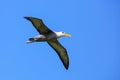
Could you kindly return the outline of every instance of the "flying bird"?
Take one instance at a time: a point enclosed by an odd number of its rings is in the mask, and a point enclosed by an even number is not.
[[[69,37],[71,37],[71,35],[64,32],[54,32],[50,29],[43,23],[42,19],[40,19],[32,17],[23,17],[26,19],[30,21],[39,33],[40,34],[32,38],[28,38],[30,39],[26,42],[28,43],[37,42],[46,42],[55,50],[62,62],[65,68],[68,69],[69,65],[69,60],[67,52],[65,48],[61,45],[57,39],[64,36]]]

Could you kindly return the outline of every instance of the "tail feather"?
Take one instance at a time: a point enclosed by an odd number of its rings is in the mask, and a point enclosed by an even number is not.
[[[34,41],[34,38],[29,38],[29,41]]]
[[[33,38],[29,38],[29,40],[25,42],[27,43],[31,43],[35,41],[35,39]]]

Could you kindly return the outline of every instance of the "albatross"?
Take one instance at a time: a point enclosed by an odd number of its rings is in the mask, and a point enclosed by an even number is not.
[[[30,39],[26,42],[28,43],[39,42],[46,42],[55,50],[62,62],[65,68],[68,69],[69,65],[69,60],[68,56],[67,51],[59,42],[57,39],[64,36],[69,37],[71,37],[71,35],[64,32],[54,32],[50,29],[43,23],[42,19],[40,19],[32,17],[23,17],[26,19],[30,21],[39,33],[40,34],[32,38],[28,38]]]

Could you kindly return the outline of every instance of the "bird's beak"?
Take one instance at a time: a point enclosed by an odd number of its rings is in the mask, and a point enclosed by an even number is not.
[[[66,33],[65,32],[64,36],[69,37],[71,37],[71,35]]]

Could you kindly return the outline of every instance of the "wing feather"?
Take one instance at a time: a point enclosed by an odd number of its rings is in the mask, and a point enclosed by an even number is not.
[[[43,22],[42,20],[37,18],[31,17],[23,17],[26,19],[30,21],[31,21],[31,22],[36,29],[40,34],[48,34],[52,32],[54,32],[48,28]]]
[[[59,57],[62,61],[62,62],[66,69],[68,69],[69,65],[69,60],[66,49],[59,43],[57,39],[53,38],[55,39],[52,39],[47,41],[50,46],[56,51]]]

